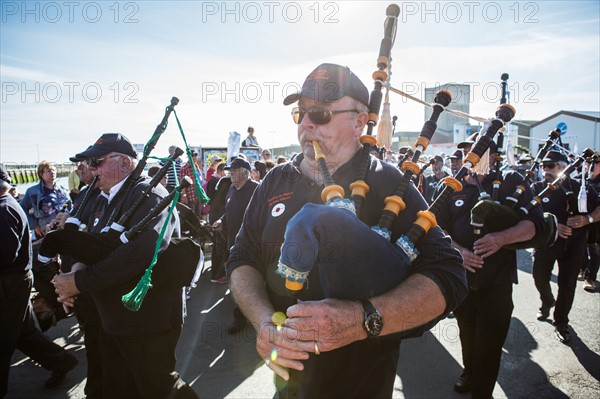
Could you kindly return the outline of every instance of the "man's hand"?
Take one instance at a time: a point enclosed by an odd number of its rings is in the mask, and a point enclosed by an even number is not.
[[[483,257],[476,254],[472,251],[465,248],[459,250],[463,259],[463,267],[468,271],[474,273],[479,269],[483,268],[484,261]]]
[[[363,318],[363,308],[358,302],[333,299],[325,299],[320,301],[313,301],[301,302],[288,308],[287,313],[288,318],[284,324],[284,326],[294,330],[299,341],[298,346],[308,352],[320,352],[331,351],[367,337],[366,331],[362,328]]]
[[[590,224],[587,215],[574,215],[576,216],[572,216],[567,219],[566,225],[571,228],[580,228],[586,226]]]
[[[566,225],[558,223],[557,229],[559,237],[566,239],[571,236],[573,232],[572,228]]]
[[[474,253],[482,258],[486,258],[492,255],[502,248],[505,244],[502,240],[500,235],[493,233],[489,233],[474,242]]]
[[[69,273],[63,274],[59,274],[53,277],[52,284],[54,285],[55,291],[58,296],[58,302],[69,302],[68,299],[74,297],[80,293],[75,283],[75,271]]]
[[[284,325],[279,327],[269,321],[261,324],[257,332],[257,339],[256,348],[258,353],[270,369],[285,380],[289,380],[289,373],[287,369],[303,370],[304,367],[301,361],[308,359],[309,355],[308,351],[301,349],[299,340],[297,342],[297,332]]]
[[[46,229],[46,233],[50,232],[51,231],[59,229],[63,229],[66,221],[70,216],[70,214],[66,212],[59,212],[53,220],[47,225]]]
[[[452,246],[457,249],[460,253],[463,259],[463,267],[468,271],[474,273],[479,269],[483,268],[484,260],[482,256],[476,255],[473,251],[466,248],[460,245],[452,239]]]

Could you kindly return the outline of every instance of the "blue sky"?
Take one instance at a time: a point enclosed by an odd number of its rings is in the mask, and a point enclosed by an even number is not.
[[[375,68],[387,2],[360,1],[344,2],[199,2],[195,1],[79,2],[38,2],[2,1],[0,13],[0,77],[2,88],[0,107],[0,159],[4,162],[37,162],[38,158],[61,162],[90,145],[102,132],[122,132],[138,144],[148,140],[172,96],[179,96],[178,114],[190,145],[225,146],[230,130],[244,134],[248,125],[253,125],[262,147],[281,146],[296,142],[296,130],[287,107],[282,106],[282,98],[300,84],[313,68],[324,61],[348,65],[372,89],[371,75]],[[424,88],[447,82],[472,83],[471,114],[485,117],[492,116],[498,103],[499,75],[510,73],[509,86],[518,119],[541,119],[561,110],[600,111],[600,5],[599,1],[419,2],[403,1],[396,40],[392,53],[392,85],[420,97]],[[399,116],[397,130],[419,130],[423,122],[423,107],[392,95],[392,114]],[[153,154],[165,154],[169,144],[183,145],[174,118]]]

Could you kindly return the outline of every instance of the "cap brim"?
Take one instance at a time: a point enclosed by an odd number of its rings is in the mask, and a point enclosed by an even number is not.
[[[472,145],[476,142],[472,141],[462,141],[464,142],[460,142],[457,146],[457,148],[461,148],[461,149],[469,145]]]
[[[73,158],[77,159],[82,160],[90,158],[95,158],[103,156],[111,152],[110,150],[105,149],[101,149],[93,147],[81,153],[77,154]]]
[[[299,92],[288,95],[284,100],[283,103],[286,106],[295,103],[300,99],[301,95],[301,93]]]

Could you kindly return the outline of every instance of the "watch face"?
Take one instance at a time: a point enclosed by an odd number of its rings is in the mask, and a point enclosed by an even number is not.
[[[381,316],[377,313],[372,313],[367,316],[365,322],[365,326],[370,336],[376,336],[380,334],[383,327],[383,320]]]

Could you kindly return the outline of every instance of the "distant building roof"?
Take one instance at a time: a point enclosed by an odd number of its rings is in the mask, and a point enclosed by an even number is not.
[[[571,116],[577,118],[588,120],[595,122],[600,122],[600,112],[590,111],[568,111],[562,110],[550,116],[531,125],[532,128],[543,123],[559,115],[564,115]]]
[[[537,120],[511,120],[511,122],[509,123],[513,124],[525,126],[531,126],[539,121]]]

